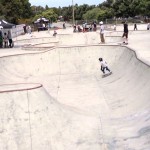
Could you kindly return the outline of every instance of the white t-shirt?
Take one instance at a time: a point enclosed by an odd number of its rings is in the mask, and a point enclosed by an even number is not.
[[[3,36],[4,40],[4,42],[8,42],[8,38],[7,34]]]
[[[102,67],[107,67],[107,64],[104,60],[100,62]]]
[[[84,29],[86,25],[85,26],[85,22],[82,26]]]
[[[114,25],[114,30],[116,30],[116,25]]]
[[[104,25],[100,25],[100,33],[103,34],[104,34]]]

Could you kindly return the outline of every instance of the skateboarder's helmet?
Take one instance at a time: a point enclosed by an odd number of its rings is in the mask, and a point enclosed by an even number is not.
[[[99,61],[103,61],[103,59],[101,58],[99,58]]]

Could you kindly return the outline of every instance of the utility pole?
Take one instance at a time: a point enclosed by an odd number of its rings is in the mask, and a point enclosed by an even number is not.
[[[75,24],[74,21],[74,4],[73,0],[72,1],[72,13],[73,25]]]

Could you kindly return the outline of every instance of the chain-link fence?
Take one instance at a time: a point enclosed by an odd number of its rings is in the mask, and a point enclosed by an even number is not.
[[[108,19],[94,20],[76,20],[74,21],[76,25],[82,25],[84,23],[91,24],[95,22],[95,23],[99,24],[100,21],[104,21],[102,22],[107,25],[108,24],[112,25],[116,24],[114,25],[121,24],[126,21],[129,23],[146,23],[150,22],[150,18],[146,17],[136,17],[138,18],[134,17],[136,18],[122,18]],[[71,23],[72,25],[72,20],[68,23]]]

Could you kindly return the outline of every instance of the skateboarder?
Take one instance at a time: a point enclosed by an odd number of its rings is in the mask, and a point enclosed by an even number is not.
[[[110,72],[108,73],[112,73],[108,67],[107,63],[105,63],[107,62],[102,59],[104,58],[99,58],[99,60],[101,64],[101,70],[103,73],[104,75],[105,73],[105,69],[108,71]]]

